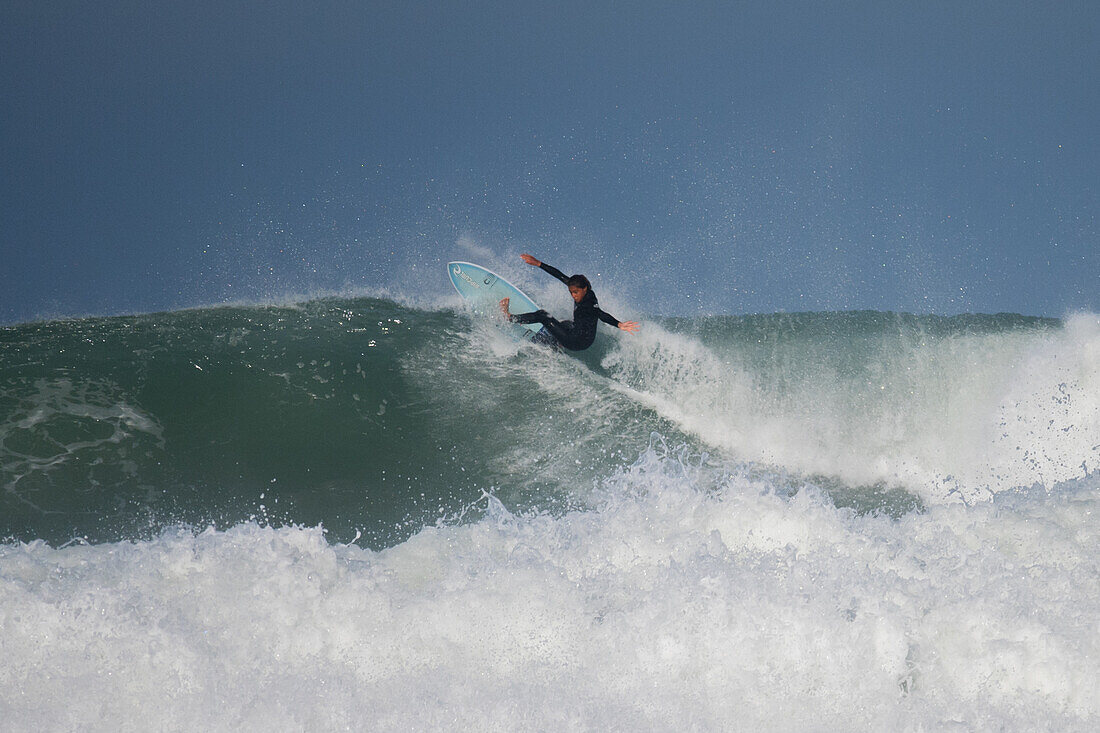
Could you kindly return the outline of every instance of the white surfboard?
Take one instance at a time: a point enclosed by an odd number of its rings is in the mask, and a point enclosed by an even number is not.
[[[518,288],[499,275],[483,267],[472,263],[458,261],[448,263],[447,267],[450,280],[458,292],[465,300],[473,312],[479,315],[492,316],[499,314],[499,301],[506,297],[510,298],[509,312],[513,314],[525,313],[539,310],[539,306],[529,297]],[[504,322],[501,318],[501,323],[517,338],[529,339],[543,329],[543,324],[520,324]]]

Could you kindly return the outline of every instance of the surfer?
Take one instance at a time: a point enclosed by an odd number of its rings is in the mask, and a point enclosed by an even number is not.
[[[500,308],[509,321],[522,324],[541,323],[556,343],[567,349],[577,351],[587,349],[594,342],[598,319],[629,333],[638,333],[639,323],[632,321],[620,321],[602,310],[587,278],[583,275],[576,274],[568,277],[560,271],[528,254],[522,254],[521,258],[529,265],[538,267],[566,284],[574,301],[573,321],[560,321],[552,317],[544,310],[521,314],[508,313],[509,298],[503,298],[500,302]]]

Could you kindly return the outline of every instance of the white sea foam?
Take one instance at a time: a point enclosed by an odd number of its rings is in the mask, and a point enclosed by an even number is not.
[[[53,549],[41,542],[0,547],[0,717],[5,730],[339,730],[899,730],[1095,730],[1100,721],[1100,484],[1094,476],[1047,491],[1006,492],[978,505],[944,504],[895,520],[838,509],[811,488],[785,498],[761,483],[730,474],[715,484],[701,461],[662,449],[658,441],[632,466],[599,483],[593,508],[560,516],[515,517],[489,496],[485,518],[468,525],[430,528],[383,552],[327,543],[321,530],[241,525],[227,531],[169,532],[151,541]]]

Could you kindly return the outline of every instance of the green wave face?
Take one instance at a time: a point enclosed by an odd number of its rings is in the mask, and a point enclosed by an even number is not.
[[[455,516],[487,490],[503,490],[503,495],[522,504],[559,505],[577,479],[576,444],[595,440],[585,419],[562,420],[572,409],[530,379],[532,362],[583,380],[584,365],[545,353],[517,353],[517,346],[493,331],[477,331],[463,314],[414,310],[383,299],[323,300],[292,308],[216,308],[153,315],[31,324],[4,329],[0,437],[3,514],[0,537],[64,542],[76,538],[103,541],[149,535],[172,523],[230,525],[250,519],[324,526],[337,538],[362,534],[372,545],[392,544],[427,523]],[[498,339],[504,355],[482,350],[481,338]],[[608,464],[602,444],[592,460]]]

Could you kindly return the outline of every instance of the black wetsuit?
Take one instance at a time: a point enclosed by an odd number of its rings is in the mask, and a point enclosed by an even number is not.
[[[594,293],[590,287],[580,302],[575,303],[572,321],[560,321],[551,317],[545,310],[508,316],[511,321],[524,324],[541,323],[556,342],[566,349],[578,351],[586,349],[591,346],[595,338],[598,319],[618,328],[620,322],[612,316],[600,309]],[[552,266],[542,262],[539,267],[565,284],[569,278]]]

